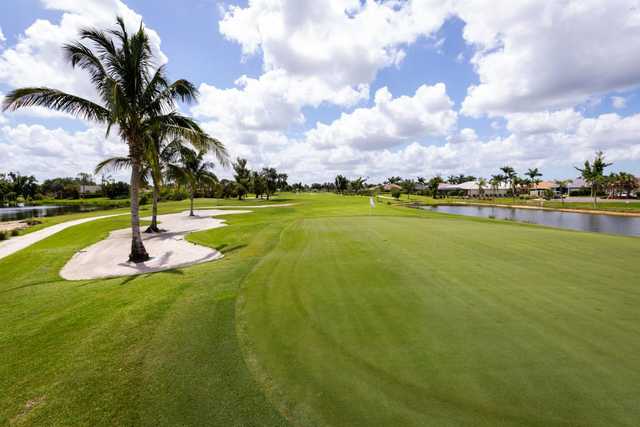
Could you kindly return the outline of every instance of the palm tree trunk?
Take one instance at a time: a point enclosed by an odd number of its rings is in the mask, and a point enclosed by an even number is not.
[[[594,183],[591,190],[592,194],[594,207],[595,209],[597,206],[597,193],[596,188]]]
[[[141,161],[139,155],[130,143],[130,153],[132,160],[131,184],[130,193],[131,221],[132,237],[131,252],[129,257],[129,261],[137,263],[146,261],[150,258],[144,246],[140,232],[139,215],[139,193],[140,181]]]
[[[153,192],[152,215],[152,221],[149,227],[144,231],[147,233],[155,233],[160,232],[157,223],[158,206],[159,192],[159,186],[157,180],[154,179]]]
[[[195,216],[194,213],[194,191],[192,187],[190,194],[190,216]]]

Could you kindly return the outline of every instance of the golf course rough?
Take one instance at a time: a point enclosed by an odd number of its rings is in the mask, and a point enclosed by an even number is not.
[[[105,237],[111,231],[126,226],[127,217],[114,217],[67,229],[0,262],[0,424],[183,425],[541,425],[638,425],[640,418],[640,264],[640,239],[560,230],[497,221],[452,216],[381,204],[370,212],[368,198],[315,194],[280,196],[280,202],[297,202],[294,206],[229,217],[229,227],[190,234],[188,240],[220,250],[225,256],[222,260],[167,272],[125,278],[72,282],[62,281],[56,274],[75,251]],[[162,214],[183,210],[185,202],[160,204]]]

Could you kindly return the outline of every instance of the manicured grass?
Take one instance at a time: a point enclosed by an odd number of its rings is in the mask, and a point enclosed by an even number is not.
[[[185,425],[373,425],[637,425],[640,415],[640,311],[639,239],[559,230],[504,222],[438,214],[381,203],[372,211],[365,197],[311,194],[280,197],[298,204],[227,217],[228,227],[192,234],[189,240],[218,248],[226,254],[223,260],[178,270],[130,278],[73,282],[61,281],[56,274],[73,252],[128,224],[126,215],[70,228],[0,262],[0,424]],[[163,213],[186,208],[187,202],[162,204]],[[199,201],[199,206],[211,206],[211,201]]]

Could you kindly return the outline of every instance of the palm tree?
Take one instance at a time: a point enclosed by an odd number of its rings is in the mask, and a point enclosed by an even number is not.
[[[491,180],[490,178],[489,183],[492,189],[493,193],[493,197],[495,200],[495,197],[498,193],[499,188],[504,181],[505,181],[505,177],[500,174],[496,174],[498,175],[492,175]]]
[[[335,182],[336,192],[343,195],[347,188],[349,182],[347,178],[342,175],[337,175],[334,181]]]
[[[504,173],[506,183],[507,181],[512,192],[512,196],[515,202],[516,193],[517,181],[518,176],[513,167],[505,166],[499,169]]]
[[[613,164],[604,162],[604,155],[602,151],[597,151],[592,163],[585,161],[583,168],[574,167],[581,173],[582,178],[591,185],[591,197],[593,197],[593,203],[594,207],[597,207],[597,191],[604,181],[604,169]]]
[[[190,216],[194,216],[194,201],[195,195],[199,187],[207,183],[213,184],[217,182],[217,178],[212,171],[214,163],[203,160],[207,150],[202,150],[196,151],[186,146],[182,146],[179,151],[180,163],[168,163],[169,176],[174,179],[187,185],[190,193]]]
[[[240,158],[238,157],[236,161],[232,166],[235,172],[234,177],[236,184],[238,199],[242,201],[242,198],[249,190],[251,179],[251,171],[246,167],[247,163],[247,159]]]
[[[525,174],[529,179],[533,187],[535,187],[541,182],[539,178],[540,177],[542,177],[542,172],[541,174],[538,168],[529,168]]]
[[[479,178],[477,182],[478,190],[479,197],[482,198],[484,195],[484,190],[487,184],[487,183],[486,179],[481,177],[482,178]]]
[[[122,140],[127,144],[131,161],[131,185],[130,194],[132,242],[129,260],[133,262],[142,262],[150,259],[140,235],[139,216],[140,177],[144,158],[146,136],[151,129],[161,128],[169,138],[182,137],[198,145],[207,143],[210,139],[193,120],[176,112],[176,101],[191,102],[197,97],[197,91],[194,85],[186,80],[178,80],[169,84],[163,65],[154,69],[152,51],[142,23],[135,34],[129,35],[122,18],[118,16],[116,29],[105,31],[89,28],[80,31],[80,40],[63,46],[67,59],[73,67],[78,67],[88,72],[100,100],[96,102],[54,89],[43,87],[20,88],[11,92],[4,98],[3,109],[12,111],[24,107],[39,106],[68,113],[76,117],[106,125],[107,136],[115,125]],[[90,45],[81,42],[86,40]]]

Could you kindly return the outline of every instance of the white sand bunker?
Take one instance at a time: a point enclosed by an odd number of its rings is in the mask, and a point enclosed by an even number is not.
[[[175,214],[158,215],[159,228],[168,230],[162,233],[152,234],[142,233],[145,247],[152,258],[148,261],[141,263],[127,262],[131,244],[131,229],[124,229],[111,232],[108,238],[90,246],[76,253],[67,263],[60,272],[60,276],[67,280],[81,280],[141,274],[177,268],[222,258],[222,254],[217,250],[187,242],[184,237],[189,233],[221,227],[226,225],[223,219],[212,218],[212,216],[246,213],[251,212],[247,210],[227,210],[214,209],[196,211],[196,216],[190,217],[188,211]]]

